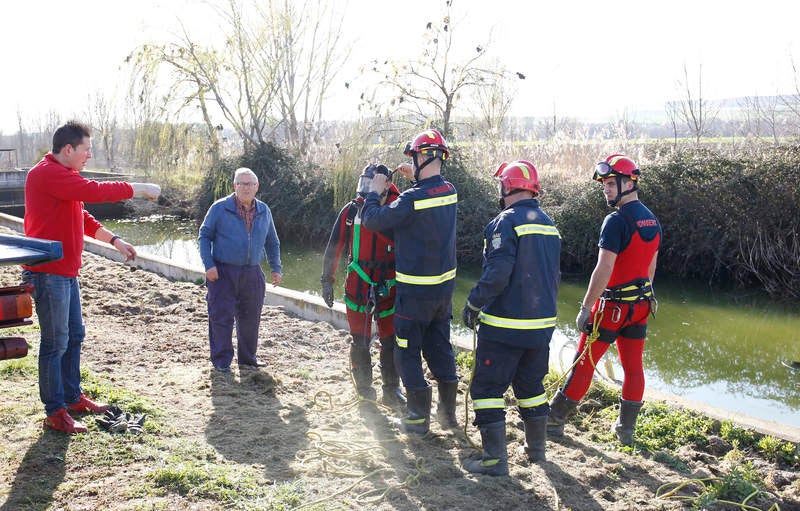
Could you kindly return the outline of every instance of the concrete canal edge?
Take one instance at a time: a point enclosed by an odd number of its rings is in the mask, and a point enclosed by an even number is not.
[[[652,390],[645,390],[645,400],[662,400],[673,406],[695,410],[717,420],[729,420],[737,425],[792,442],[800,443],[800,428],[738,413],[691,400],[675,395]],[[342,330],[348,330],[345,307],[341,302],[335,303],[333,308],[328,308],[320,297],[280,287],[274,287],[268,284],[265,297],[265,305],[281,306],[287,311],[309,321],[325,321]],[[131,264],[138,268],[156,273],[172,280],[201,283],[205,274],[202,268],[175,263],[168,259],[151,255],[138,255],[134,263],[124,263],[122,255],[110,245],[86,237],[85,250],[125,264]],[[0,225],[20,233],[24,232],[22,218],[0,213]],[[463,336],[453,335],[452,339],[454,346],[459,349],[472,350],[472,340]]]

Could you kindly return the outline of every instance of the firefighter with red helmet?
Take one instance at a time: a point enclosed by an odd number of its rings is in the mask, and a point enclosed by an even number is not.
[[[357,187],[357,196],[342,208],[333,226],[323,259],[322,296],[328,306],[332,308],[334,300],[334,277],[343,253],[347,254],[348,261],[344,299],[352,341],[349,356],[357,391],[362,398],[374,400],[376,396],[372,384],[372,363],[369,349],[372,335],[372,319],[376,321],[380,344],[380,366],[383,392],[382,399],[387,406],[397,406],[405,404],[405,399],[399,387],[399,375],[394,363],[395,335],[393,322],[395,293],[395,267],[394,243],[391,237],[380,232],[367,229],[362,225],[361,211],[373,177],[375,173],[390,174],[386,166],[370,164],[361,172]],[[400,193],[396,186],[391,182],[380,200],[385,203],[392,203]]]
[[[612,343],[616,343],[620,361],[624,371],[619,417],[611,429],[623,445],[631,445],[637,417],[641,408],[645,382],[642,361],[648,316],[655,313],[656,303],[652,285],[662,236],[661,226],[656,216],[638,200],[639,169],[633,160],[621,154],[613,154],[595,166],[593,179],[603,184],[603,193],[609,206],[617,210],[606,216],[601,229],[598,259],[575,321],[581,334],[576,355],[577,363],[569,375],[563,388],[558,391],[551,402],[547,430],[548,436],[562,436],[565,422],[589,388],[597,363]]]
[[[508,474],[504,393],[511,385],[517,400],[518,410],[524,422],[527,455],[530,461],[544,461],[548,407],[543,380],[548,371],[549,344],[556,325],[558,287],[560,279],[560,235],[552,220],[540,207],[538,199],[541,189],[537,171],[532,163],[522,160],[501,164],[494,175],[498,182],[502,211],[485,227],[482,272],[481,277],[470,292],[461,317],[468,328],[478,328],[478,338],[475,356],[475,372],[470,390],[475,414],[474,424],[479,428],[483,446],[483,459],[466,461],[464,468],[469,472],[496,476]]]
[[[450,153],[443,136],[433,128],[422,132],[406,145],[404,153],[413,159],[413,185],[390,204],[381,207],[380,196],[387,183],[386,177],[376,173],[362,211],[363,225],[374,230],[392,230],[395,242],[397,293],[394,322],[397,339],[396,359],[406,391],[408,412],[402,423],[404,432],[423,435],[429,432],[432,390],[425,378],[421,359],[423,355],[438,384],[439,406],[437,412],[439,423],[446,428],[457,427],[455,407],[458,384],[453,348],[450,342],[450,324],[456,269],[456,229],[457,195],[456,188],[442,177],[441,168]],[[398,168],[410,168],[407,163]]]

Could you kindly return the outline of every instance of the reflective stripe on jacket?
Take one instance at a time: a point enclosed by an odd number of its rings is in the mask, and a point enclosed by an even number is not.
[[[389,205],[381,207],[379,194],[371,192],[367,197],[362,212],[362,223],[367,229],[383,231],[392,230],[395,242],[395,256],[397,291],[408,296],[423,296],[429,299],[450,298],[454,290],[456,270],[456,228],[457,194],[455,188],[439,174],[417,182]]]
[[[469,294],[468,299],[471,304],[481,309],[479,337],[525,348],[536,348],[549,341],[556,324],[558,287],[560,279],[560,235],[552,221],[540,208],[537,199],[520,200],[504,210],[486,226],[484,233],[483,269],[479,281]]]

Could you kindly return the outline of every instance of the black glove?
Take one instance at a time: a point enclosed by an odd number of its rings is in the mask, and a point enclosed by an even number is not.
[[[333,283],[329,277],[324,276],[321,278],[322,290],[322,297],[324,301],[328,307],[333,307],[334,301],[334,296]]]
[[[590,308],[586,307],[581,304],[579,312],[576,318],[576,326],[580,332],[591,333],[592,331],[591,316],[591,312]]]
[[[127,430],[132,434],[141,434],[143,430],[143,425],[146,418],[146,414],[136,415],[137,416],[128,417],[127,426]]]
[[[474,329],[478,322],[478,317],[480,312],[480,308],[475,307],[467,301],[462,311],[462,320],[465,325],[466,326],[471,329]]]
[[[128,418],[125,412],[121,410],[118,406],[113,405],[105,412],[103,417],[95,419],[96,424],[101,428],[112,433],[124,433],[128,427]]]

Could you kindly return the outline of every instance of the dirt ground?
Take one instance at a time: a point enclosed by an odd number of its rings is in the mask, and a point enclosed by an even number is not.
[[[303,506],[320,499],[317,509],[413,510],[516,509],[627,510],[684,509],[680,501],[655,498],[663,484],[718,475],[724,463],[721,457],[687,448],[675,455],[687,467],[680,472],[648,456],[624,454],[617,445],[597,443],[589,432],[567,425],[567,438],[547,444],[547,463],[529,465],[521,451],[523,436],[515,409],[508,407],[508,430],[511,476],[498,478],[469,476],[459,468],[463,459],[479,456],[461,431],[442,430],[433,419],[431,435],[421,439],[399,433],[397,415],[373,404],[356,405],[348,371],[346,333],[325,323],[310,322],[288,314],[278,307],[264,308],[258,356],[267,366],[254,372],[235,369],[231,376],[212,372],[208,357],[205,289],[195,284],[171,282],[157,275],[86,253],[80,279],[87,334],[82,357],[84,367],[113,387],[147,398],[163,411],[164,430],[179,432],[173,436],[149,429],[129,447],[147,446],[147,435],[162,435],[162,460],[132,458],[119,466],[106,462],[101,469],[69,451],[107,433],[92,428],[88,434],[64,440],[37,427],[45,413],[36,393],[36,375],[15,376],[1,385],[25,386],[31,410],[14,424],[0,423],[0,502],[3,510],[34,509],[94,510],[151,509],[200,510],[224,509],[239,506],[198,495],[168,491],[163,495],[146,496],[130,491],[186,444],[222,464],[243,470],[256,470],[266,486],[300,480],[304,493]],[[781,510],[800,509],[800,487],[796,475],[761,460],[753,460],[771,483]],[[17,283],[18,267],[1,267],[0,283]],[[464,383],[458,397],[460,422],[464,423]],[[53,441],[59,442],[65,452],[50,455]],[[35,352],[38,341],[35,331],[27,337]],[[479,442],[476,428],[469,426],[470,437]],[[45,494],[32,505],[30,493]],[[251,508],[268,509],[266,502]],[[380,391],[377,367],[375,387]]]

